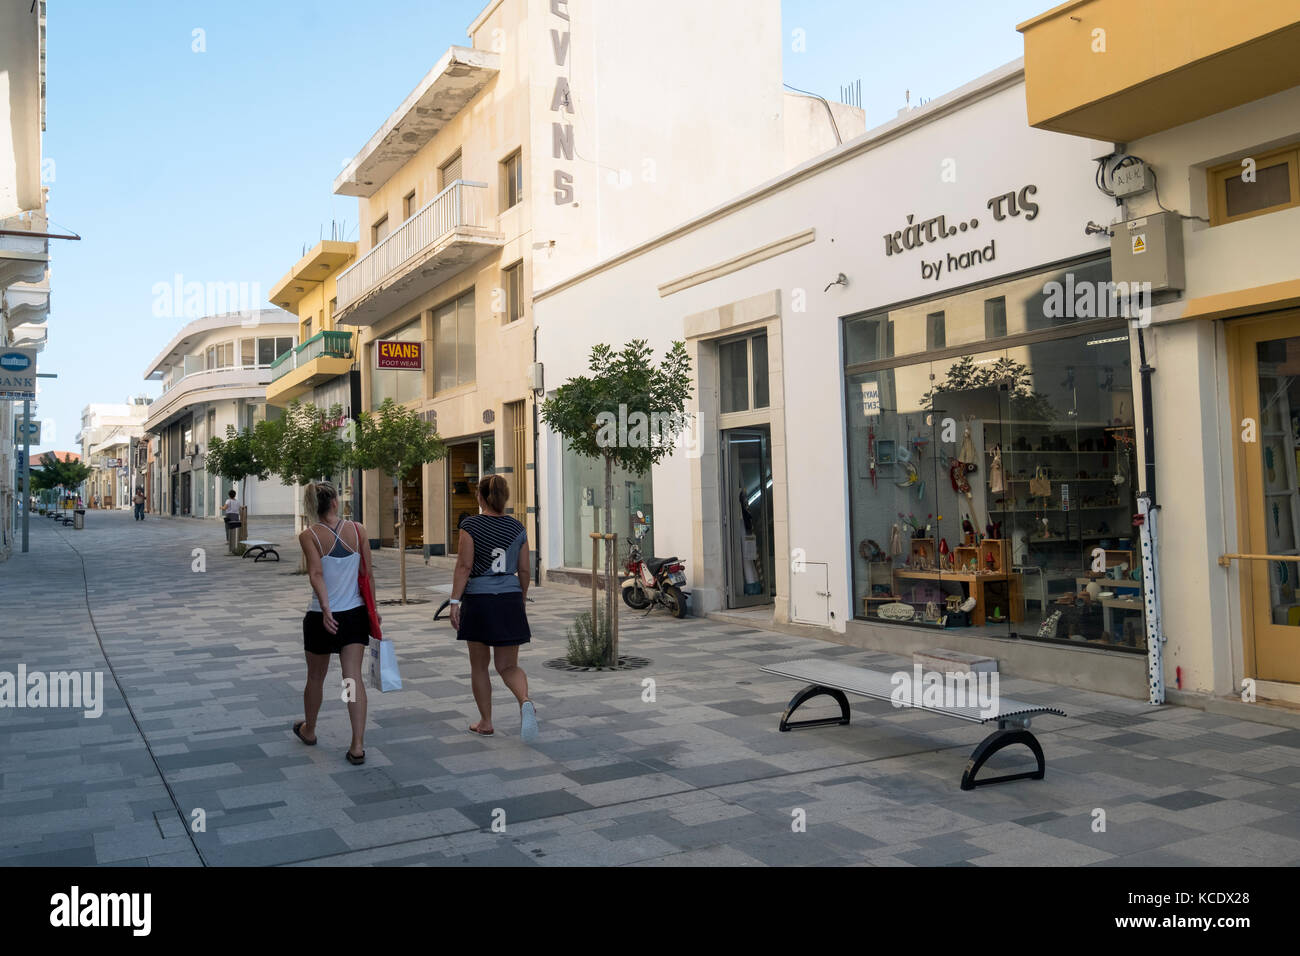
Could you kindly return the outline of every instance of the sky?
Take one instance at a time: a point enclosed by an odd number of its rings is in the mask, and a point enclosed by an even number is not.
[[[79,450],[74,443],[84,405],[159,394],[160,384],[142,380],[146,367],[189,318],[160,312],[158,289],[181,283],[236,283],[262,298],[300,256],[339,223],[356,239],[357,201],[331,194],[335,177],[450,45],[467,45],[466,29],[487,0],[220,0],[50,0],[47,26],[47,129],[43,143],[52,231],[79,233],[81,241],[52,240],[49,343],[38,359],[39,370],[59,375],[42,381],[36,416],[43,422],[40,450]],[[1054,6],[1052,0],[782,0],[785,83],[837,101],[841,88],[860,79],[868,129],[894,118],[908,90],[913,100],[935,98],[1023,54],[1015,25]]]

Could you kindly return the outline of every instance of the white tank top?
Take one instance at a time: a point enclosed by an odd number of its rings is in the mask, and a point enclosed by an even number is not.
[[[342,524],[341,520],[338,527],[329,529],[334,537],[333,547],[327,552],[320,544],[313,527],[309,528],[322,554],[321,560],[325,586],[331,613],[337,613],[358,607],[364,603],[359,591],[358,580],[361,558],[359,553],[348,546],[337,533]],[[318,612],[322,610],[313,589],[308,610]]]

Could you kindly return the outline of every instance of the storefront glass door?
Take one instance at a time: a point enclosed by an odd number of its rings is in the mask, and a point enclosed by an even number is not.
[[[1255,441],[1240,441],[1244,471],[1239,482],[1239,516],[1245,542],[1243,553],[1293,559],[1300,551],[1300,335],[1295,334],[1300,322],[1300,313],[1290,313],[1276,318],[1246,323],[1234,329],[1236,363],[1234,368],[1244,419],[1255,424]],[[1244,627],[1248,642],[1253,646],[1254,674],[1250,673],[1250,653],[1247,658],[1248,677],[1300,684],[1300,561],[1266,560],[1243,560],[1240,566],[1247,593]]]
[[[723,489],[725,503],[724,543],[727,560],[729,606],[734,608],[773,602],[775,592],[772,483],[769,430],[766,425],[753,428],[727,430],[722,433],[723,461]]]

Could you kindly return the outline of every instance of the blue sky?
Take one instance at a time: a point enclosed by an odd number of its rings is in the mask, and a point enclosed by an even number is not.
[[[39,412],[44,425],[42,449],[73,450],[83,405],[159,392],[141,373],[186,319],[154,317],[154,285],[184,281],[258,284],[263,294],[335,219],[355,230],[356,200],[331,195],[333,178],[450,45],[467,43],[465,30],[487,0],[389,0],[368,4],[330,0],[131,0],[53,0],[48,13],[47,127],[43,154],[53,162],[49,212],[56,229],[76,231],[83,241],[52,241],[50,340],[39,366],[60,379],[43,381]],[[837,100],[841,86],[860,79],[869,128],[893,118],[910,89],[913,99],[936,97],[1022,54],[1016,23],[1054,6],[1050,0],[783,0],[786,83]],[[794,30],[803,30],[806,51],[791,51]],[[194,30],[202,29],[205,52],[194,52]]]

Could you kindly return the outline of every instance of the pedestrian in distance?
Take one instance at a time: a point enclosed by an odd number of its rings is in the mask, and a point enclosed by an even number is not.
[[[536,709],[528,694],[527,676],[518,663],[519,647],[532,639],[525,610],[530,564],[526,529],[519,521],[503,512],[510,493],[504,477],[494,474],[479,481],[477,488],[479,514],[467,517],[461,523],[449,618],[459,640],[467,642],[471,667],[471,687],[481,718],[468,729],[482,736],[493,736],[490,663],[495,662],[495,669],[520,704],[521,738],[529,743],[539,736]]]
[[[143,521],[146,498],[143,487],[138,487],[133,498],[134,508],[134,516],[136,521]]]
[[[332,655],[339,655],[345,687],[351,682],[348,706],[352,735],[346,758],[350,764],[363,765],[367,699],[362,673],[364,653],[369,641],[369,614],[359,589],[358,578],[363,566],[374,584],[367,533],[363,526],[339,517],[339,498],[333,485],[327,482],[308,483],[304,498],[306,514],[316,520],[298,538],[306,559],[312,595],[303,623],[307,678],[303,694],[305,719],[293,725],[293,732],[305,745],[316,745],[316,724],[323,697],[323,687]]]

